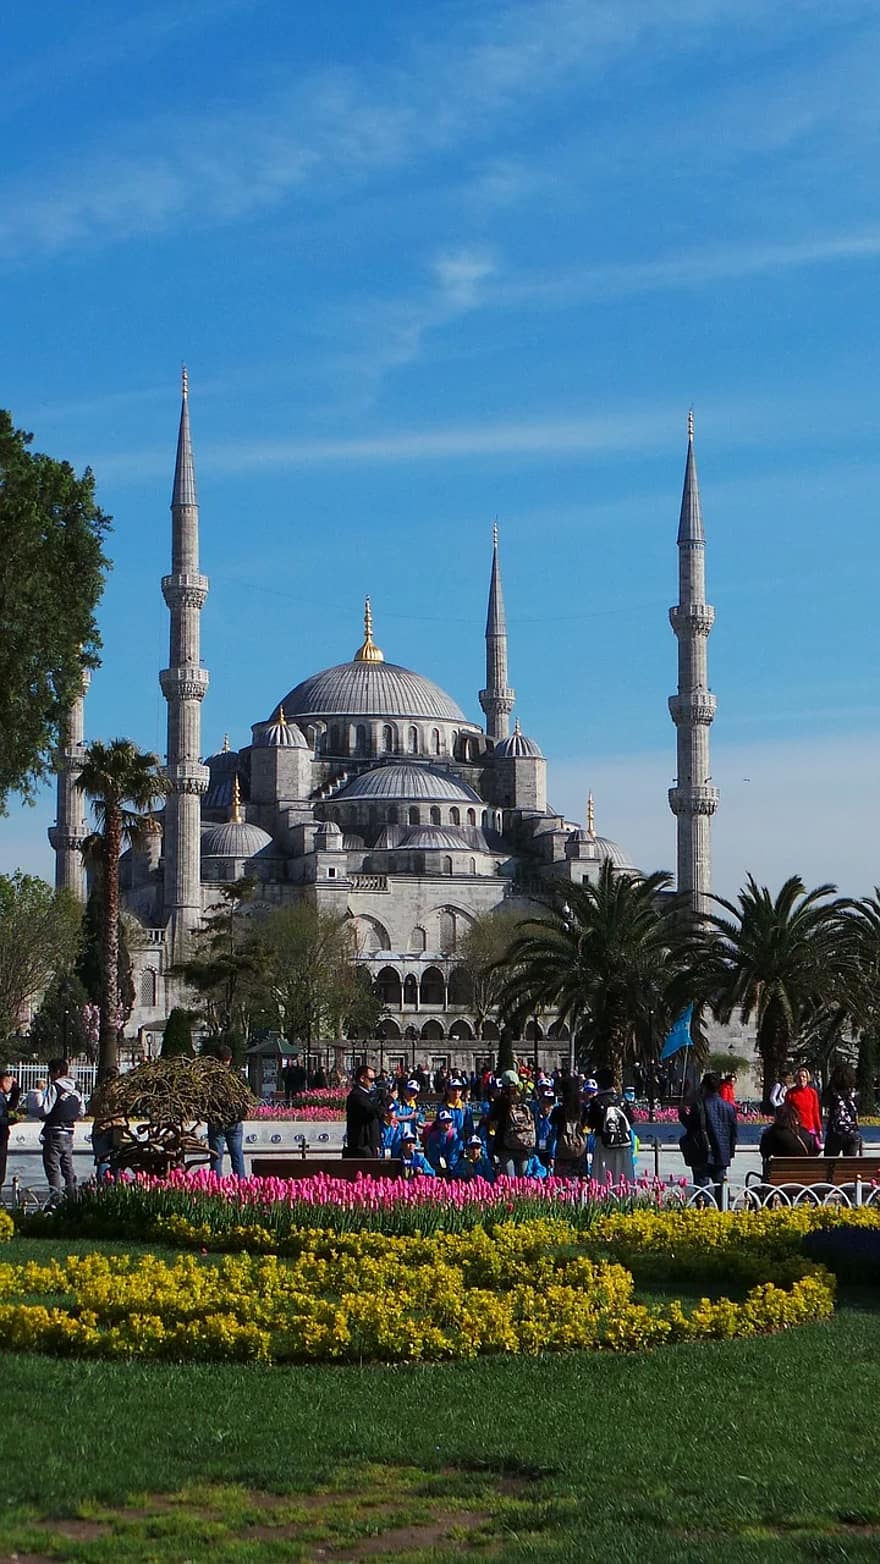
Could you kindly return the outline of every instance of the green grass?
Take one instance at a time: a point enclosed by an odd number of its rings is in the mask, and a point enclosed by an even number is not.
[[[675,1347],[640,1356],[578,1354],[430,1366],[274,1368],[69,1361],[6,1354],[1,1360],[4,1410],[0,1425],[0,1464],[4,1485],[0,1561],[14,1551],[81,1564],[275,1564],[275,1560],[357,1560],[359,1538],[388,1534],[388,1552],[396,1559],[542,1561],[604,1560],[632,1564],[789,1564],[793,1561],[874,1560],[880,1555],[880,1474],[873,1453],[873,1412],[880,1399],[880,1316],[876,1298],[851,1292],[833,1322],[754,1341]],[[82,1252],[80,1243],[17,1241],[3,1248],[4,1261]],[[400,1537],[395,1528],[415,1520],[440,1530]],[[61,1516],[93,1521],[73,1536]],[[132,1495],[177,1495],[161,1507]],[[286,1505],[269,1507],[265,1492],[289,1496]],[[323,1489],[339,1491],[304,1504],[302,1496]],[[461,1539],[446,1537],[461,1512]]]

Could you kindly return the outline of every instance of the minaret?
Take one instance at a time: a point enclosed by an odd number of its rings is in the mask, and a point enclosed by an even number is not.
[[[198,507],[190,432],[187,371],[182,370],[182,400],[172,500],[172,572],[162,580],[162,592],[170,613],[170,666],[160,673],[160,684],[168,705],[166,773],[169,789],[165,807],[164,900],[174,959],[183,955],[187,936],[201,920],[200,800],[208,785],[210,771],[200,763],[200,706],[210,679],[200,662],[200,614],[208,592],[208,579],[199,573]]]
[[[84,805],[84,796],[77,786],[77,781],[84,759],[84,700],[91,678],[90,671],[83,669],[81,694],[72,703],[65,726],[64,745],[58,756],[56,823],[49,831],[49,840],[55,852],[55,888],[70,892],[78,901],[84,901],[86,893],[82,846],[88,834]]]
[[[718,807],[719,792],[710,782],[709,728],[715,716],[716,700],[708,686],[707,639],[715,618],[714,608],[705,602],[705,542],[694,451],[694,414],[689,411],[687,457],[678,535],[679,567],[679,603],[670,610],[670,621],[678,642],[678,693],[669,700],[669,709],[677,730],[677,780],[669,795],[670,806],[677,819],[677,889],[689,896],[693,911],[701,915],[711,911],[711,820]]]
[[[508,684],[508,650],[506,624],[498,550],[498,524],[493,525],[493,553],[486,630],[486,688],[479,693],[479,702],[487,718],[486,735],[496,742],[507,737],[509,733],[509,717],[515,702],[515,692]]]

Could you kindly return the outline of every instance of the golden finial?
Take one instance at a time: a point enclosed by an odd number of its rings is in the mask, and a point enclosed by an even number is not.
[[[594,801],[592,793],[590,791],[587,801],[587,829],[588,833],[591,837],[595,836],[595,820]]]
[[[182,397],[187,398],[188,396],[188,373],[186,364],[182,364],[181,385]]]
[[[222,753],[230,753],[230,743],[229,734],[227,731],[224,735],[222,747]]]
[[[239,824],[243,823],[241,804],[241,799],[240,780],[237,772],[233,778],[232,801],[231,814],[230,818],[232,823]]]
[[[515,718],[514,735],[517,736],[521,736],[521,727],[520,723],[519,718]]]
[[[497,517],[496,517],[493,523],[493,548],[497,550],[499,539],[499,531]]]
[[[364,618],[364,642],[355,654],[354,660],[363,662],[376,663],[384,661],[384,653],[373,643],[373,631],[371,601],[368,594],[365,599]]]
[[[284,710],[283,704],[279,704],[277,722],[279,726],[286,726],[287,721]]]
[[[694,437],[694,413],[692,407],[688,413],[688,438],[689,442],[692,442]]]

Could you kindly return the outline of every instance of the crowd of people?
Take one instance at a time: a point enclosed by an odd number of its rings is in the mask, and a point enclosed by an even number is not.
[[[446,1075],[431,1083],[439,1100],[429,1109],[425,1104],[426,1087],[419,1075],[380,1079],[371,1064],[359,1066],[346,1101],[346,1140],[343,1156],[366,1159],[399,1159],[404,1177],[440,1177],[453,1180],[493,1179],[500,1173],[510,1176],[579,1178],[588,1174],[604,1182],[633,1178],[638,1145],[633,1126],[633,1094],[618,1093],[609,1069],[586,1078],[557,1071],[552,1077],[540,1070],[530,1082],[515,1069],[481,1076]]]

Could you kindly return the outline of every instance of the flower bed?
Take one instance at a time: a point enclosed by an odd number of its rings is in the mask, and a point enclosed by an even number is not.
[[[637,1257],[663,1252],[673,1275],[680,1246],[688,1253],[699,1243],[692,1213],[656,1211],[602,1218],[586,1233],[559,1217],[497,1223],[462,1234],[398,1237],[366,1232],[346,1234],[301,1228],[292,1260],[238,1255],[211,1266],[190,1255],[173,1260],[94,1255],[45,1264],[0,1265],[0,1348],[115,1357],[242,1359],[265,1361],[405,1360],[467,1358],[483,1352],[528,1353],[575,1348],[633,1350],[671,1342],[752,1336],[827,1318],[833,1310],[834,1282],[829,1273],[797,1253],[804,1231],[829,1212],[767,1212],[760,1228],[738,1216],[720,1216],[719,1243],[730,1261],[760,1240],[762,1280],[740,1301],[703,1299],[689,1310],[680,1301],[648,1306],[635,1300],[632,1272],[607,1254],[622,1246]]]
[[[340,1122],[345,1120],[345,1113],[343,1108],[319,1106],[286,1107],[268,1104],[261,1104],[247,1113],[245,1120],[313,1122]]]

